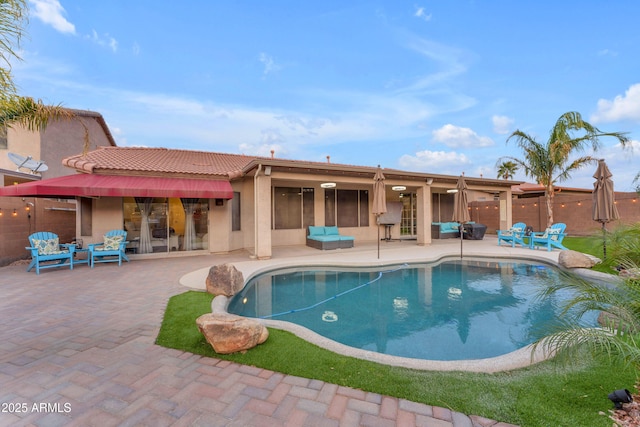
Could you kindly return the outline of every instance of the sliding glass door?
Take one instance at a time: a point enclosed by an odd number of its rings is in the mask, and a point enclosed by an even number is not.
[[[124,228],[127,232],[127,240],[131,243],[126,247],[129,252],[142,254],[147,253],[157,253],[179,251],[187,251],[208,249],[208,199],[168,198],[123,198],[123,206]]]

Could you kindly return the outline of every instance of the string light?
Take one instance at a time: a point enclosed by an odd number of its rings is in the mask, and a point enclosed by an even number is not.
[[[0,216],[3,216],[2,208],[0,208]]]
[[[13,217],[16,217],[18,215],[16,210],[14,207],[12,214]]]

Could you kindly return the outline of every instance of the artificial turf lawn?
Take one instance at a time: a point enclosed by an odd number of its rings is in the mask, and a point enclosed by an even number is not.
[[[225,355],[216,354],[196,326],[195,319],[201,315],[211,311],[210,304],[213,296],[205,292],[189,291],[170,298],[156,343],[162,346],[297,376],[313,379],[447,408],[466,414],[472,414],[525,427],[548,426],[612,426],[612,421],[605,415],[613,406],[606,396],[613,390],[623,388],[632,390],[636,380],[636,370],[619,365],[613,365],[607,360],[594,360],[587,357],[569,366],[559,365],[551,361],[538,364],[528,368],[504,373],[491,374],[421,371],[386,366],[333,353],[303,340],[290,333],[269,328],[270,337],[266,342],[244,353]]]

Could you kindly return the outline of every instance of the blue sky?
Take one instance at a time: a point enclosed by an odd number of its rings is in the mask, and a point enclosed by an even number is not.
[[[503,0],[375,1],[196,1],[185,3],[143,0],[29,0],[32,15],[21,48],[22,61],[12,67],[20,93],[54,104],[102,113],[119,145],[177,148],[269,156],[271,150],[283,158],[342,163],[457,175],[496,177],[496,161],[503,156],[521,156],[515,144],[505,142],[509,134],[518,128],[544,143],[559,115],[575,110],[603,131],[629,132],[635,151],[622,150],[614,139],[604,138],[598,156],[607,160],[618,191],[631,191],[631,181],[640,168],[640,33],[637,29],[640,1],[553,1],[519,2]],[[596,165],[583,169],[561,185],[591,188]],[[515,179],[527,180],[520,172]]]

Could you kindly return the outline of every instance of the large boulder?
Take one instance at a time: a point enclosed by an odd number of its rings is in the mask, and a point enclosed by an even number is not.
[[[602,261],[596,257],[590,255],[575,251],[571,250],[565,250],[560,252],[558,260],[558,263],[562,266],[566,268],[591,268]]]
[[[216,353],[223,354],[227,354],[245,351],[265,342],[268,337],[268,329],[256,320],[226,313],[208,313],[199,317],[196,321],[199,329]]]
[[[206,291],[214,295],[232,296],[238,293],[244,286],[244,279],[242,273],[236,269],[236,267],[231,264],[222,264],[211,267],[208,275],[206,279]]]

